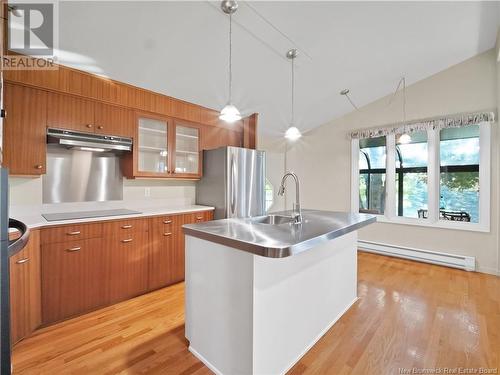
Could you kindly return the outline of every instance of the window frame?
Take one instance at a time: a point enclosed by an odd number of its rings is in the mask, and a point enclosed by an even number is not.
[[[375,214],[378,222],[461,230],[484,232],[490,232],[491,171],[491,122],[480,122],[479,127],[479,192],[479,223],[463,222],[458,222],[439,220],[440,192],[440,129],[427,129],[428,148],[428,164],[427,169],[428,183],[428,219],[418,218],[401,217],[397,215],[396,196],[396,143],[394,134],[386,135],[386,194],[384,214]],[[359,213],[359,139],[355,138],[351,140],[351,211]]]

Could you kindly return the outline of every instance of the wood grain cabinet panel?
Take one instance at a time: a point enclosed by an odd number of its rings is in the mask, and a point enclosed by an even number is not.
[[[105,251],[106,277],[104,284],[106,291],[106,299],[107,303],[113,303],[137,296],[147,291],[148,285],[148,263],[149,253],[148,232],[144,231],[120,236],[116,236],[103,239],[103,247]]]
[[[191,224],[195,223],[208,221],[213,219],[213,211],[202,211],[198,212],[185,214],[183,216],[183,223],[186,224]]]
[[[6,117],[4,125],[3,158],[3,164],[9,168],[10,175],[40,175],[45,173],[46,169],[46,127],[47,93],[43,91],[29,88],[24,86],[12,85],[7,83],[5,86],[5,103]]]
[[[159,216],[151,219],[151,222],[155,224],[157,226],[162,227],[165,225],[178,226],[183,224],[184,223],[182,214],[178,215],[171,215]]]
[[[42,323],[47,324],[89,311],[106,303],[103,285],[105,278],[105,264],[103,257],[102,241],[100,238],[59,243],[42,246],[41,268],[42,276]]]
[[[131,234],[139,232],[147,232],[149,228],[148,223],[148,219],[128,219],[124,220],[120,220],[107,222],[103,224],[103,237],[122,237]]]
[[[23,338],[30,335],[41,323],[41,288],[40,265],[40,243],[38,230],[31,230],[30,237],[27,246],[18,253],[10,258],[10,288],[11,310],[11,333],[12,343],[16,343]]]
[[[41,244],[44,245],[54,243],[96,238],[102,237],[103,227],[103,223],[94,223],[92,224],[76,224],[46,228],[42,229],[41,236]]]
[[[179,238],[181,234],[178,225],[170,228],[156,228],[150,236],[151,240],[150,265],[149,280],[148,286],[151,291],[163,287],[183,279],[179,277],[179,268],[183,266],[183,255],[179,253],[178,244]]]
[[[221,127],[209,126],[204,126],[202,133],[202,142],[201,144],[202,150],[208,150],[215,149],[220,147],[227,146],[241,147],[243,140],[243,133],[235,130],[232,130]]]
[[[126,108],[114,106],[102,103],[96,103],[95,108],[95,132],[101,134],[121,136],[133,138],[134,136],[134,130],[135,116],[134,111]]]
[[[48,95],[47,114],[47,126],[52,128],[69,129],[86,132],[93,133],[95,128],[94,119],[94,102],[77,97],[62,94],[50,93]]]

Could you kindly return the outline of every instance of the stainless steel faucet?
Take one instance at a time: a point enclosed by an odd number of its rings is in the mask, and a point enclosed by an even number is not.
[[[295,180],[296,190],[296,200],[293,209],[293,216],[294,224],[302,224],[302,215],[300,201],[300,185],[298,176],[292,172],[288,172],[283,176],[279,190],[277,195],[283,196],[285,192],[285,184],[286,180],[290,175]]]

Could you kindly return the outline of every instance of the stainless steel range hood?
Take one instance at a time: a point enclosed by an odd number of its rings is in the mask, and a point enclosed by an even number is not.
[[[103,151],[132,151],[132,139],[124,137],[86,133],[68,130],[49,128],[47,131],[47,143],[59,144],[69,149],[78,149],[86,151],[94,151],[98,152]]]

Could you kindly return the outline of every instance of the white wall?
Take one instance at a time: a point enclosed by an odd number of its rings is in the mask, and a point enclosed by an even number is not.
[[[188,204],[194,204],[195,200],[195,189],[196,183],[191,181],[175,181],[157,180],[141,179],[131,180],[123,179],[123,201],[151,200],[158,199],[185,202]],[[11,177],[9,180],[10,192],[10,206],[42,205],[42,178],[33,178]],[[145,188],[149,188],[150,196],[146,198],[145,193]]]
[[[273,204],[269,210],[269,212],[274,212],[286,210],[285,198],[277,195],[278,190],[283,176],[285,172],[285,155],[284,142],[281,140],[275,140],[259,136],[257,148],[266,152],[266,177],[273,186],[274,190],[274,200]]]
[[[350,174],[351,168],[349,131],[357,129],[394,123],[402,120],[401,99],[400,95],[389,107],[390,95],[371,103],[341,118],[332,121],[305,134],[289,151],[287,155],[288,167],[300,176],[302,183],[302,205],[306,208],[313,208],[346,211],[350,211]],[[411,120],[448,114],[497,108],[499,104],[497,97],[497,86],[500,82],[497,77],[497,62],[495,50],[490,50],[407,87],[407,119]],[[498,124],[492,125],[492,152],[491,233],[484,233],[413,226],[397,224],[377,223],[360,231],[360,239],[466,255],[475,256],[479,271],[491,273],[499,273],[499,246],[498,193],[499,180],[498,143]]]

